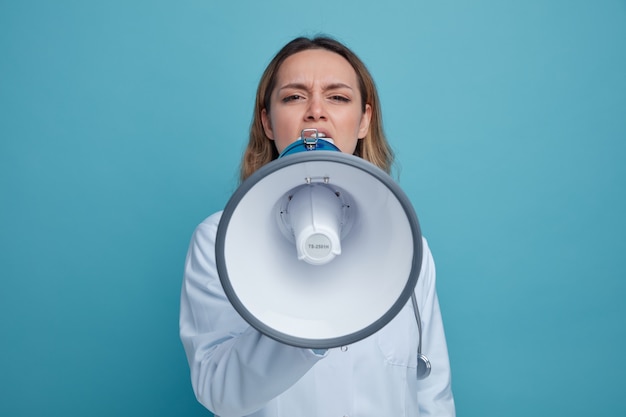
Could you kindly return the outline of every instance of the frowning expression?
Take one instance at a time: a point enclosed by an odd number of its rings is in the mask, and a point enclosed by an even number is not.
[[[343,152],[353,154],[359,139],[365,137],[368,131],[372,108],[367,103],[364,110],[356,72],[347,60],[338,54],[322,49],[312,49],[296,53],[285,59],[278,71],[275,87],[271,94],[269,109],[262,109],[262,122],[266,136],[275,142],[279,154],[291,143],[298,139],[303,129],[314,128],[328,138],[332,138],[336,146]]]

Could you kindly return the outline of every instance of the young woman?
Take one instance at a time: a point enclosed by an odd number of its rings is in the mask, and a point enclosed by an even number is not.
[[[198,400],[210,410],[221,417],[238,416],[321,416],[455,416],[455,411],[450,382],[450,370],[447,349],[435,286],[435,271],[432,256],[424,240],[422,265],[415,292],[422,323],[422,349],[428,356],[432,365],[430,377],[419,380],[416,375],[419,335],[412,303],[408,303],[394,319],[375,334],[346,347],[319,351],[286,345],[264,335],[247,324],[230,304],[221,286],[215,263],[215,238],[221,213],[216,213],[200,224],[194,233],[187,257],[181,299],[180,334],[190,365],[192,384]],[[379,100],[373,80],[365,66],[351,50],[331,38],[296,38],[282,48],[267,67],[259,83],[249,141],[241,166],[241,180],[245,179],[259,168],[277,158],[281,151],[298,138],[303,129],[315,128],[343,152],[361,157],[390,173],[393,155],[383,132]]]

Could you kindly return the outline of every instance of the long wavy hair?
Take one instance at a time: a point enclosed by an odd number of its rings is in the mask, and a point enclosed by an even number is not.
[[[261,115],[264,108],[270,114],[270,101],[271,95],[276,85],[278,71],[283,62],[290,56],[303,51],[313,49],[324,49],[338,54],[347,60],[356,72],[362,99],[361,105],[363,113],[368,103],[372,111],[369,130],[366,136],[358,140],[354,154],[374,164],[386,172],[390,173],[394,158],[393,152],[384,134],[379,97],[373,78],[364,64],[355,53],[338,41],[326,36],[318,36],[312,38],[298,37],[288,43],[276,54],[263,73],[258,86],[250,132],[249,141],[243,156],[240,169],[240,180],[243,181],[258,169],[278,157],[278,152],[273,141],[265,135]]]

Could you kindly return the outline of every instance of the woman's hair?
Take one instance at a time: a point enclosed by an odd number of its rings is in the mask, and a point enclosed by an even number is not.
[[[372,111],[369,130],[365,138],[359,138],[354,154],[372,163],[390,174],[394,156],[383,131],[382,116],[378,94],[373,78],[364,64],[352,51],[341,43],[324,35],[312,38],[299,37],[286,44],[274,57],[265,70],[258,85],[252,123],[251,122],[249,142],[243,156],[240,172],[240,181],[244,180],[262,166],[278,158],[278,152],[273,141],[265,135],[261,115],[264,108],[270,114],[270,101],[271,95],[276,85],[278,71],[283,62],[290,56],[302,51],[314,49],[324,49],[338,54],[347,60],[356,72],[362,100],[362,111],[365,111],[366,104],[370,105]]]

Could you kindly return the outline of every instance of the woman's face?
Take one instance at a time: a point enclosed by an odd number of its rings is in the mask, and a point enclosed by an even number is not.
[[[271,94],[270,111],[262,110],[262,121],[265,133],[274,142],[279,153],[300,137],[303,129],[315,128],[327,138],[331,138],[336,146],[343,152],[353,154],[359,138],[364,138],[368,132],[371,115],[371,105],[366,105],[365,112],[362,111],[362,101],[356,73],[348,61],[338,54],[322,49],[313,49],[296,53],[285,59],[278,70],[276,86]]]

